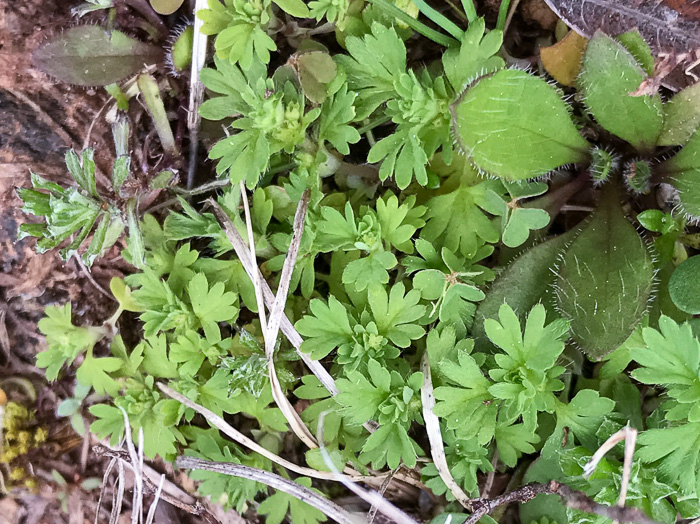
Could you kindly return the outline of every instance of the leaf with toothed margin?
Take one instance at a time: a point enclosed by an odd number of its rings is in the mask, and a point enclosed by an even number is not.
[[[630,222],[625,218],[620,205],[620,190],[616,185],[609,185],[606,189],[599,207],[561,258],[557,272],[555,286],[558,309],[563,316],[571,321],[572,338],[586,355],[596,360],[601,358],[621,345],[630,335],[646,311],[651,295],[654,279],[653,260],[644,242]]]
[[[507,180],[523,180],[543,175],[563,165],[585,161],[588,157],[589,144],[581,137],[571,120],[567,106],[556,89],[540,78],[533,76],[524,71],[511,69],[500,71],[483,77],[466,89],[450,107],[453,129],[457,144],[479,169]]]
[[[594,36],[588,43],[578,84],[584,94],[586,106],[600,126],[628,142],[639,150],[646,151],[651,150],[656,144],[663,128],[663,106],[659,95],[632,96],[631,93],[638,89],[647,76],[645,71],[632,53],[621,43],[601,32],[596,32]]]
[[[700,132],[696,131],[678,154],[656,166],[655,171],[667,182],[677,189],[680,202],[680,207],[683,212],[694,218],[700,217]]]
[[[121,80],[140,71],[147,64],[155,64],[161,62],[163,54],[162,49],[139,41],[119,31],[108,31],[98,26],[86,25],[71,28],[59,36],[49,41],[35,51],[32,56],[32,61],[37,68],[60,81],[81,86],[104,86]]]
[[[483,324],[486,318],[496,318],[501,305],[507,303],[521,318],[538,303],[542,302],[548,310],[549,321],[559,315],[552,311],[550,289],[556,277],[552,270],[559,256],[575,235],[575,229],[541,243],[530,249],[509,264],[493,283],[486,293],[486,297],[480,304],[477,310],[472,330],[472,337],[476,340],[477,348],[481,350],[494,347],[486,335]]]

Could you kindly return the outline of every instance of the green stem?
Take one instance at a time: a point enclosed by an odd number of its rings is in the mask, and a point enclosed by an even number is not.
[[[358,133],[362,135],[371,130],[383,124],[391,121],[391,117],[386,115],[382,115],[372,120],[365,120],[366,124],[359,128],[358,129]]]
[[[446,47],[450,47],[458,44],[454,39],[432,29],[423,23],[416,20],[400,9],[386,0],[369,0],[370,3],[376,6],[386,13],[390,15],[410,27],[415,31],[430,39],[438,44]]]
[[[443,29],[457,40],[461,40],[463,36],[463,32],[457,25],[426,3],[425,0],[413,0],[414,3],[423,14],[437,25]]]
[[[462,0],[462,5],[468,21],[471,24],[477,18],[477,14],[475,6],[473,0]]]
[[[503,31],[505,28],[507,18],[510,4],[512,0],[502,0],[499,9],[498,17],[497,22],[496,29]]]

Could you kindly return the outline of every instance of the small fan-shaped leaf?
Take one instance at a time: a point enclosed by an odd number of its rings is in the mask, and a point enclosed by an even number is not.
[[[588,143],[580,136],[569,115],[568,109],[559,92],[543,80],[520,70],[501,70],[489,76],[483,77],[465,91],[451,106],[453,129],[458,145],[480,169],[508,180],[522,180],[543,175],[565,164],[581,162],[587,159]]]

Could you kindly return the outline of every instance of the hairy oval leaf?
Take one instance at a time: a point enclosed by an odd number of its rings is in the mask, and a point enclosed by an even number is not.
[[[695,132],[690,138],[685,146],[678,154],[656,166],[655,171],[661,175],[665,181],[673,185],[678,192],[681,210],[688,215],[694,218],[700,217],[700,133]]]
[[[691,314],[700,314],[700,255],[688,258],[675,269],[669,281],[668,286],[670,297],[674,304],[682,311]]]
[[[599,359],[620,346],[633,331],[647,308],[653,286],[654,270],[652,258],[644,242],[624,215],[620,207],[619,190],[614,186],[609,186],[606,190],[600,206],[562,257],[558,269],[555,285],[558,307],[563,316],[571,321],[572,338],[589,357]]]
[[[459,146],[481,170],[508,180],[522,180],[543,175],[563,165],[587,160],[588,143],[580,136],[569,115],[568,109],[559,92],[543,80],[520,70],[501,70],[489,76],[485,76],[463,92],[461,96],[451,105],[453,131]]]
[[[598,31],[588,44],[579,78],[579,84],[584,93],[586,106],[601,126],[610,132],[624,139],[638,149],[649,150],[656,145],[663,127],[663,111],[661,98],[657,95],[653,96],[646,95],[636,96],[631,95],[640,85],[647,75],[633,54],[621,43]]]
[[[700,128],[700,84],[695,84],[677,93],[669,102],[664,105],[664,126],[657,145],[667,146],[674,145],[685,144],[697,129]]]
[[[159,63],[162,58],[162,50],[158,47],[146,44],[128,36],[120,31],[108,32],[99,26],[87,25],[71,28],[56,38],[49,41],[34,52],[32,58],[34,65],[40,70],[61,81],[82,86],[104,86],[121,80],[141,70],[145,64]]]

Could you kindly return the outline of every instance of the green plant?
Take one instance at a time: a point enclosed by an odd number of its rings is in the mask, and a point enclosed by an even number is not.
[[[698,100],[688,92],[666,103],[656,94],[634,93],[651,70],[652,54],[638,35],[595,35],[588,44],[575,97],[566,101],[559,89],[529,72],[504,67],[501,29],[490,30],[465,1],[466,31],[423,1],[414,4],[440,28],[431,29],[391,2],[211,1],[201,16],[208,34],[217,34],[215,64],[200,76],[210,95],[199,110],[202,117],[227,125],[208,154],[216,165],[218,193],[206,204],[187,198],[214,186],[178,195],[165,215],[137,212],[143,190],[121,195],[129,170],[128,156],[118,148],[113,183],[116,196],[105,200],[97,190],[91,153],[67,155],[68,168],[80,188],[67,189],[35,177],[35,190],[21,189],[26,211],[45,218],[46,223],[24,227],[45,251],[76,234],[64,256],[75,252],[102,216],[85,258],[90,261],[117,240],[99,228],[131,229],[124,258],[136,267],[135,273],[111,282],[118,307],[102,326],[75,326],[70,305],[49,307],[40,325],[49,345],[36,361],[51,381],[74,366],[78,385],[75,398],[64,401],[60,414],[75,417],[90,388],[105,398],[89,406],[93,432],[115,444],[124,436],[126,416],[135,438],[143,430],[145,455],[170,460],[182,455],[258,469],[255,478],[202,470],[192,472],[200,493],[242,512],[253,505],[270,521],[319,522],[324,515],[281,490],[271,495],[263,481],[293,476],[306,501],[338,494],[328,483],[335,468],[352,477],[390,474],[445,497],[445,513],[479,509],[474,500],[497,471],[517,483],[560,481],[585,491],[598,502],[614,506],[626,467],[617,447],[591,478],[582,479],[582,467],[610,435],[629,423],[641,432],[631,474],[630,504],[664,522],[674,513],[698,517],[698,342],[688,319],[697,304],[681,291],[698,274],[691,252],[699,247],[692,223],[698,206],[698,132],[682,120],[683,109]],[[282,40],[288,16],[335,22],[338,47]],[[523,522],[578,522],[590,517],[566,509],[551,495],[522,507]],[[427,67],[410,68],[406,44],[414,29],[446,47]],[[656,209],[648,195],[662,184],[676,187],[681,212]],[[578,193],[593,213],[561,219],[561,209]],[[167,128],[167,112],[151,110],[160,130]],[[295,47],[281,60],[271,60],[270,53],[289,46]],[[631,215],[649,232],[642,237],[626,216]],[[143,94],[152,78],[140,76]],[[501,28],[509,2],[502,3]]]

